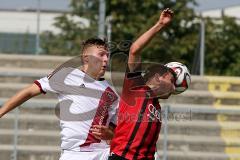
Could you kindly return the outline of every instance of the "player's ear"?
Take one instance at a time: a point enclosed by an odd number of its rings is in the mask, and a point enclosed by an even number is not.
[[[89,56],[87,54],[83,53],[82,58],[83,64],[87,64],[89,60]]]
[[[161,77],[165,78],[170,74],[168,72],[164,73],[162,76],[158,75]]]
[[[154,78],[156,82],[160,82],[160,79],[161,77],[157,72],[154,76]]]

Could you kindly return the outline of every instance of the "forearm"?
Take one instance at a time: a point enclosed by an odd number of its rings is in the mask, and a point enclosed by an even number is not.
[[[113,130],[110,126],[109,128],[109,139],[107,140],[112,140],[114,136],[114,128]]]
[[[158,22],[159,23],[157,23],[147,31],[138,38],[132,45],[130,49],[130,54],[136,56],[140,53],[143,48],[151,41],[154,36],[164,28],[164,25]]]
[[[34,96],[40,94],[41,92],[37,90],[39,90],[36,86],[32,85],[33,86],[30,86],[22,90],[12,97],[6,102],[5,103],[0,109],[0,117],[1,117],[18,106],[20,106],[20,105]]]
[[[4,104],[0,110],[0,115],[2,115],[2,116],[8,112],[12,110],[26,101],[32,97],[25,95],[24,96],[19,94],[17,94],[10,99]]]
[[[111,145],[110,144],[112,139],[113,139],[114,135],[114,129],[110,127],[109,128],[109,135],[107,141],[106,139],[107,144]]]
[[[152,38],[166,26],[171,22],[173,15],[173,11],[172,11],[168,8],[161,12],[159,19],[155,25],[153,26],[138,38],[132,45],[130,49],[129,57],[128,60],[128,64],[130,71],[135,71],[141,63],[141,54],[140,56],[141,51],[152,39]]]
[[[141,51],[152,39],[158,32],[164,28],[164,25],[158,22],[156,24],[143,34],[132,44],[130,49],[128,61],[128,64],[130,72],[133,72],[139,68],[141,63],[141,54],[140,56]]]

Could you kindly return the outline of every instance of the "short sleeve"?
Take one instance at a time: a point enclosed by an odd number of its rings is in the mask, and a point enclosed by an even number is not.
[[[141,74],[143,72],[128,72],[130,73],[126,73],[124,80],[122,94],[122,96],[126,95],[129,96],[132,89],[137,87],[139,86],[143,86],[145,84],[144,81],[144,80]]]
[[[52,89],[49,83],[49,81],[48,77],[44,77],[38,80],[35,80],[34,82],[40,89],[43,94],[47,94],[45,93],[50,92],[56,93],[56,91]]]

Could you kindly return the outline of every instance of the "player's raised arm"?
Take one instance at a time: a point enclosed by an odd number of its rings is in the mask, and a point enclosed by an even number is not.
[[[130,71],[130,72],[135,70],[139,65],[141,62],[141,55],[140,53],[141,51],[151,40],[159,31],[170,23],[172,19],[173,15],[173,11],[168,8],[161,12],[159,19],[155,25],[153,26],[138,38],[132,45],[130,49],[128,63]]]
[[[29,86],[20,91],[15,95],[8,100],[0,109],[0,118],[7,113],[23,103],[33,97],[40,94],[41,92],[39,88],[36,84],[33,84]]]

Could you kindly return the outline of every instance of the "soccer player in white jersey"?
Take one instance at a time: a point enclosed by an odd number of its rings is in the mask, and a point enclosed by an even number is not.
[[[60,110],[59,114],[61,130],[61,146],[62,152],[60,160],[78,160],[82,159],[87,160],[103,160],[108,158],[109,150],[108,140],[112,139],[113,135],[112,129],[116,123],[115,120],[116,110],[118,103],[118,99],[117,95],[105,80],[101,78],[104,74],[108,64],[109,56],[107,45],[105,41],[97,38],[87,39],[83,45],[81,56],[81,60],[83,64],[80,69],[69,67],[63,67],[53,74],[35,81],[34,83],[19,92],[5,103],[0,109],[0,117],[29,99],[42,93],[52,92],[57,94],[59,102],[58,106]]]

